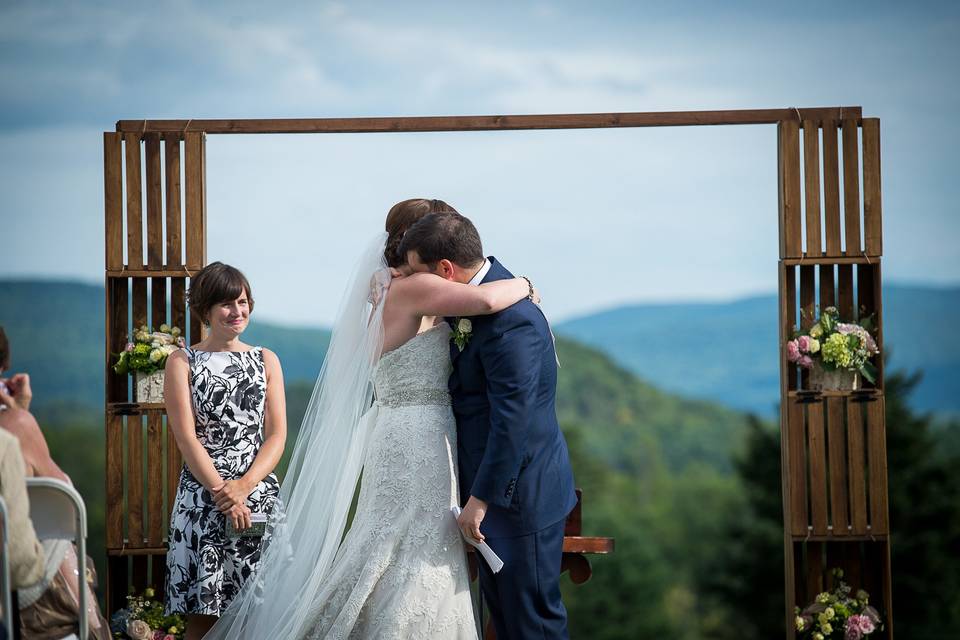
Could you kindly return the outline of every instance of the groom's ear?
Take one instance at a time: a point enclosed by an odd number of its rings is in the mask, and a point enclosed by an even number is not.
[[[456,280],[456,272],[455,265],[448,259],[442,259],[437,262],[436,266],[435,273],[448,280]]]

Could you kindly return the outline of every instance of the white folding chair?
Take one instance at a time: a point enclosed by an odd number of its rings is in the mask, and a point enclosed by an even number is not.
[[[12,640],[14,629],[14,617],[12,611],[11,580],[9,561],[9,550],[7,526],[8,518],[8,512],[4,499],[0,495],[0,536],[2,536],[2,548],[0,548],[0,590],[2,590],[3,624],[6,630],[6,637]]]
[[[37,535],[39,539],[65,539],[77,543],[79,614],[79,640],[87,640],[88,634],[86,574],[86,550],[87,522],[85,506],[82,497],[72,486],[60,480],[49,478],[26,478],[30,507],[30,517]]]

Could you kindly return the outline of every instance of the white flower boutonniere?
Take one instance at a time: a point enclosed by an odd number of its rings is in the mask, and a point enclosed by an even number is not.
[[[468,318],[460,318],[454,323],[452,334],[453,339],[458,348],[462,353],[472,334],[472,321]]]

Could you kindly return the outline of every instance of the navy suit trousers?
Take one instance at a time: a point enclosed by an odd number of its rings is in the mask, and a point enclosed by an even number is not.
[[[499,574],[493,574],[483,559],[478,556],[481,589],[492,616],[498,640],[568,639],[567,616],[561,597],[559,582],[566,518],[537,532],[517,537],[496,538],[486,537],[486,541],[505,564]]]

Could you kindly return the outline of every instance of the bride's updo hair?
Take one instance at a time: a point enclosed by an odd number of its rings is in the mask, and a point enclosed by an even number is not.
[[[398,267],[406,263],[406,257],[399,255],[398,250],[405,231],[416,222],[430,213],[441,212],[450,212],[457,213],[456,209],[442,200],[436,199],[413,198],[399,202],[392,207],[388,213],[385,223],[385,229],[388,234],[384,254],[387,265],[391,267]]]

